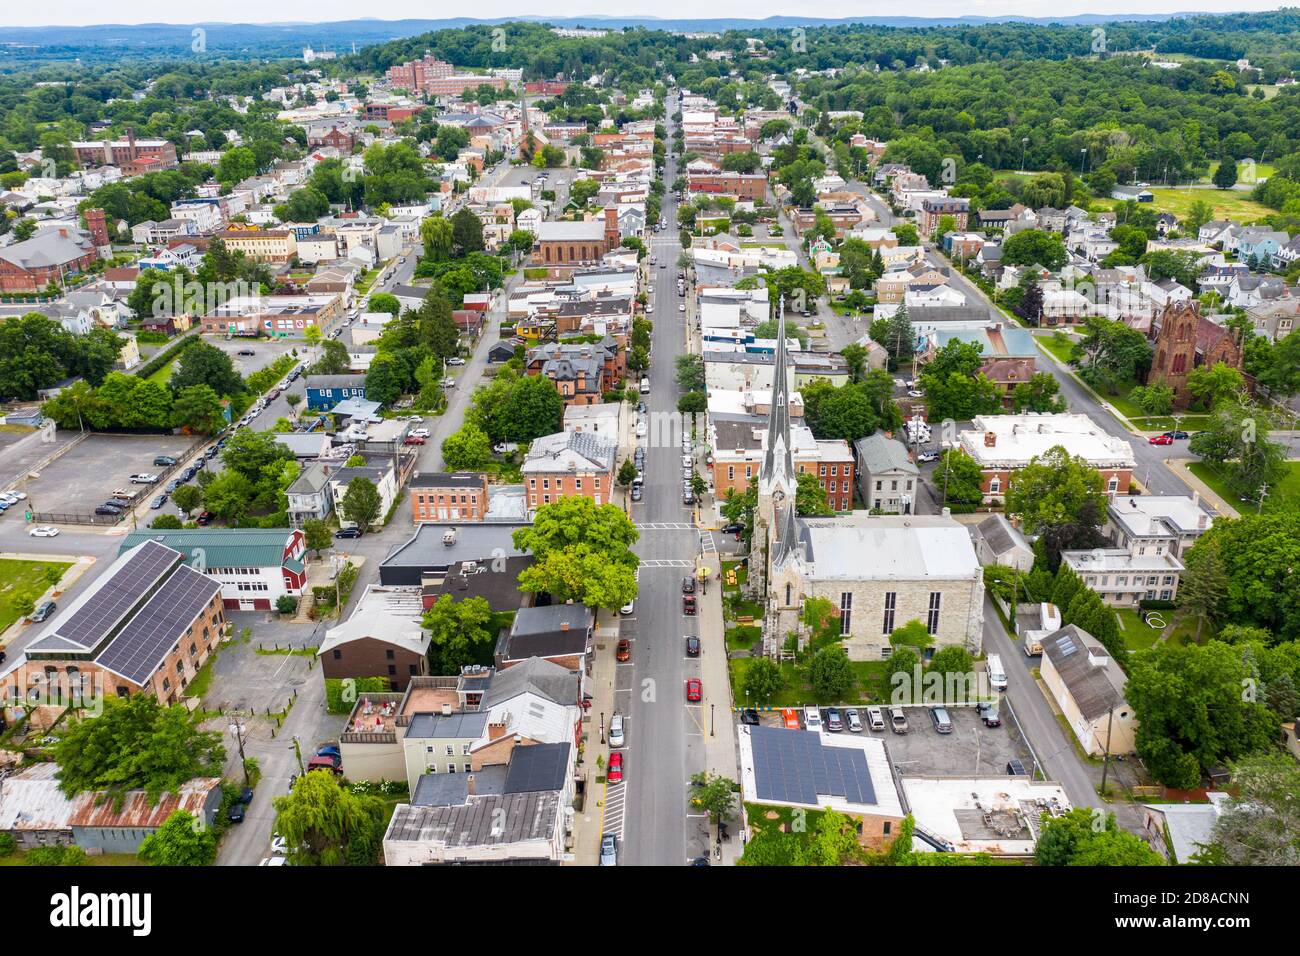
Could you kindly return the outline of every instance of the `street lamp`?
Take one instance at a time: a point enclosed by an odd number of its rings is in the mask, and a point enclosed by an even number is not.
[[[1084,174],[1084,163],[1086,158],[1087,150],[1086,148],[1081,148],[1081,156],[1080,175],[1083,176]]]
[[[1029,139],[1028,137],[1022,137],[1022,160],[1020,166],[1020,170],[1023,174],[1025,170],[1025,162],[1027,146]]]

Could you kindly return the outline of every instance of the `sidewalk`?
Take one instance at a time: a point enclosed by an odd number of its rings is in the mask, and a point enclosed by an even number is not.
[[[614,692],[616,665],[614,653],[619,633],[618,613],[600,610],[597,614],[594,642],[592,673],[586,679],[584,689],[591,697],[591,705],[583,715],[583,743],[576,772],[587,781],[582,813],[575,815],[572,834],[572,849],[566,860],[567,865],[594,866],[599,865],[599,851],[604,825],[607,783],[595,783],[609,760],[609,746],[602,739],[601,715],[607,728],[609,717],[615,712],[615,696]]]
[[[1204,482],[1191,472],[1187,466],[1190,459],[1165,459],[1164,462],[1173,474],[1194,490],[1199,493],[1200,497],[1214,506],[1220,514],[1228,518],[1235,518],[1240,517],[1238,510],[1227,502]]]
[[[722,586],[719,576],[721,564],[717,552],[699,556],[697,566],[708,571],[709,579],[701,596],[699,622],[702,649],[700,666],[705,695],[702,713],[709,724],[709,732],[705,739],[705,769],[709,773],[739,782],[739,762],[736,732],[737,716],[732,701],[722,605]],[[719,845],[715,843],[714,865],[735,865],[743,850],[739,829],[739,811],[729,825],[730,839],[720,845],[721,857],[717,856]]]

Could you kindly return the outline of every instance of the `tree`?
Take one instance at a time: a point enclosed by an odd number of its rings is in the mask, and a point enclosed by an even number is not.
[[[745,672],[743,687],[747,702],[758,704],[767,704],[784,688],[786,681],[780,666],[768,657],[762,657],[751,660]]]
[[[220,733],[199,730],[199,716],[182,707],[164,707],[150,694],[137,694],[126,698],[104,697],[102,713],[96,718],[76,721],[67,726],[53,747],[54,757],[59,766],[59,787],[68,798],[85,792],[106,791],[118,806],[127,790],[144,790],[152,804],[164,793],[176,793],[182,784],[197,776],[221,776],[225,755]]]
[[[305,548],[319,555],[321,551],[331,548],[333,540],[329,525],[323,519],[308,519],[303,525]]]
[[[433,262],[444,262],[452,257],[454,242],[452,222],[440,216],[432,216],[423,221],[420,228],[424,258]]]
[[[1220,161],[1212,176],[1212,182],[1215,187],[1221,190],[1229,190],[1236,184],[1238,176],[1236,159],[1225,155]]]
[[[959,511],[973,511],[983,500],[983,473],[976,461],[959,449],[947,449],[942,454],[934,475],[935,487],[941,491],[943,502]]]
[[[1293,758],[1283,754],[1270,754],[1241,759],[1232,766],[1232,781],[1235,797],[1215,822],[1205,862],[1239,866],[1295,866],[1300,858],[1300,809],[1295,796],[1300,790],[1300,769]]]
[[[619,485],[625,488],[630,485],[637,475],[637,468],[631,459],[624,459],[619,469],[616,480]]]
[[[172,499],[180,510],[188,517],[193,512],[199,509],[202,503],[203,495],[202,490],[195,485],[184,484],[177,487],[172,494]]]
[[[691,779],[690,803],[692,807],[706,812],[713,823],[718,824],[733,818],[736,810],[736,782],[719,775],[702,772],[693,775]]]
[[[822,648],[813,657],[809,665],[809,675],[812,688],[818,699],[833,703],[843,699],[855,682],[852,667],[842,646],[836,645]]]
[[[900,306],[896,312],[886,320],[884,339],[880,341],[896,364],[912,357],[915,352],[917,336],[909,316],[906,306]]]
[[[467,664],[491,664],[492,650],[498,634],[492,625],[493,613],[486,599],[475,596],[464,598],[458,601],[448,594],[443,594],[422,616],[422,625],[431,632],[431,642],[428,654],[432,674],[457,674]]]
[[[1213,410],[1220,402],[1238,397],[1245,389],[1245,381],[1240,371],[1221,361],[1211,366],[1200,366],[1195,368],[1188,374],[1187,389],[1202,407]]]
[[[520,574],[519,589],[532,593],[547,593],[559,601],[576,600],[593,607],[616,609],[632,601],[637,590],[635,573],[639,560],[631,548],[640,536],[628,516],[615,504],[596,505],[588,496],[565,497],[538,509],[531,526],[517,529],[512,536],[516,548],[530,552],[536,560]]]
[[[676,376],[678,387],[684,392],[703,391],[705,387],[705,368],[703,356],[698,354],[678,355],[675,362],[676,368]]]
[[[1015,412],[1061,413],[1066,410],[1066,402],[1059,394],[1059,382],[1051,373],[1040,372],[1034,374],[1029,381],[1019,383],[1012,389],[1012,401]]]
[[[230,356],[221,349],[204,342],[199,342],[183,350],[169,381],[173,393],[177,395],[190,386],[205,385],[220,397],[234,395],[243,389],[243,380],[235,370]]]
[[[294,455],[270,433],[241,428],[231,435],[220,455],[225,467],[239,473],[255,484],[262,479],[268,467],[292,460]]]
[[[401,303],[395,296],[389,293],[375,293],[369,297],[367,311],[374,313],[388,313],[395,318],[401,313]]]
[[[920,657],[910,646],[896,646],[885,662],[884,671],[897,700],[900,692],[902,702],[907,702],[915,697],[919,698],[920,688],[913,687],[915,671],[920,664]]]
[[[181,520],[176,515],[168,514],[162,514],[154,518],[149,525],[150,528],[162,530],[180,530],[183,526]]]
[[[1189,450],[1211,463],[1235,493],[1249,500],[1255,500],[1263,487],[1279,480],[1284,472],[1285,446],[1269,440],[1267,436],[1272,425],[1270,411],[1253,404],[1244,397],[1220,400],[1206,426],[1190,439]]]
[[[865,347],[857,343],[851,343],[841,348],[841,354],[847,364],[849,373],[850,383],[855,384],[861,381],[867,373],[867,353]]]
[[[157,830],[147,835],[141,843],[138,852],[139,858],[155,866],[210,866],[214,864],[217,856],[217,844],[215,829],[183,809],[176,809]]]
[[[1042,819],[1042,829],[1035,851],[1035,862],[1041,866],[1156,866],[1165,864],[1163,857],[1147,845],[1141,838],[1118,827],[1114,814],[1106,813],[1102,821],[1091,808],[1079,807],[1061,816],[1053,817],[1044,812]]]
[[[1174,390],[1169,386],[1158,382],[1147,385],[1137,386],[1130,391],[1130,399],[1146,414],[1152,416],[1168,415],[1172,410],[1175,397]]]
[[[797,476],[796,501],[796,513],[800,516],[828,516],[834,513],[829,504],[828,493],[816,474],[800,472]]]
[[[1179,646],[1164,641],[1131,656],[1126,694],[1137,719],[1136,752],[1154,778],[1167,786],[1186,789],[1197,785],[1206,769],[1234,759],[1271,750],[1276,734],[1277,718],[1255,694],[1242,692],[1256,683],[1256,668],[1251,658],[1236,647],[1212,640],[1204,645],[1191,644]]]
[[[1183,225],[1189,234],[1198,232],[1200,227],[1214,218],[1214,209],[1209,203],[1203,200],[1195,200],[1188,208],[1183,220]]]
[[[342,786],[335,774],[315,771],[301,776],[287,796],[275,798],[274,804],[276,811],[275,829],[287,842],[289,861],[296,865],[340,866],[345,865],[369,866],[377,863],[382,847],[385,811],[383,801],[375,796],[357,795]]]
[[[1207,617],[1214,621],[1218,616],[1227,592],[1227,576],[1219,551],[1218,539],[1213,538],[1196,547],[1189,549],[1185,555],[1185,567],[1179,580],[1178,597],[1181,608],[1196,617],[1196,641],[1200,640],[1202,625]]]
[[[1121,385],[1136,378],[1150,367],[1153,350],[1144,333],[1121,322],[1093,316],[1086,318],[1082,340],[1076,343],[1071,361],[1079,365],[1081,377],[1095,388],[1107,390],[1112,394],[1117,393]]]
[[[677,411],[684,415],[696,415],[706,413],[708,406],[708,394],[704,391],[692,391],[686,393],[679,398],[677,404]]]
[[[1257,375],[1258,381],[1278,397],[1290,397],[1300,391],[1300,336],[1293,333],[1278,340],[1269,351]]]
[[[1016,233],[1004,241],[1002,248],[1002,260],[1004,264],[1024,266],[1041,266],[1052,271],[1058,271],[1067,261],[1067,253],[1061,236],[1057,234],[1035,229],[1028,229]]]
[[[960,645],[949,645],[935,652],[926,669],[928,673],[932,673],[946,677],[953,675],[964,678],[973,672],[974,664],[970,652]],[[946,680],[943,686],[947,686]]]
[[[1013,311],[1029,325],[1036,327],[1041,324],[1043,308],[1043,295],[1042,290],[1033,273],[1027,273],[1028,280],[1020,287],[1022,290],[1019,301],[1015,303]]]
[[[1021,516],[1026,533],[1035,534],[1050,526],[1066,524],[1077,520],[1085,503],[1092,502],[1103,515],[1107,498],[1105,484],[1099,472],[1089,466],[1081,456],[1070,456],[1064,447],[1058,445],[1039,456],[1035,456],[1023,469],[1019,470],[1006,494],[1007,512]]]
[[[1295,585],[1300,566],[1300,512],[1290,510],[1260,514],[1246,514],[1236,519],[1218,518],[1187,554],[1187,561],[1200,561],[1192,556],[1199,549],[1217,549],[1226,577],[1226,595],[1218,609],[1219,619],[1265,629],[1279,641],[1300,639],[1300,596]]]
[[[220,397],[211,387],[205,384],[187,386],[178,392],[172,406],[173,421],[176,426],[198,434],[214,434],[222,429],[226,424]]]
[[[442,443],[441,450],[445,467],[454,471],[476,471],[487,467],[492,461],[491,443],[489,437],[482,429],[468,422],[457,431],[447,436]]]
[[[457,256],[464,256],[473,252],[481,252],[485,247],[483,237],[483,222],[477,215],[467,208],[462,208],[451,219],[453,238],[453,246]]]
[[[308,374],[315,375],[334,375],[346,373],[350,367],[350,359],[347,346],[336,340],[330,339],[321,342],[321,357],[308,369]]]
[[[382,505],[382,500],[379,492],[373,481],[364,477],[355,477],[348,482],[347,489],[339,505],[340,517],[353,523],[364,531],[368,529],[379,516]]]

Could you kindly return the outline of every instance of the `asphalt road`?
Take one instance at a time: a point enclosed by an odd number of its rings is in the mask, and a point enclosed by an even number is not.
[[[690,776],[706,769],[705,741],[710,690],[706,685],[703,704],[686,704],[685,680],[700,675],[698,659],[685,658],[684,635],[698,633],[696,619],[681,613],[681,580],[692,570],[701,539],[692,524],[694,510],[682,504],[682,454],[679,430],[651,428],[647,447],[643,501],[632,506],[634,519],[642,529],[636,550],[642,561],[636,610],[624,631],[633,638],[632,662],[618,669],[615,704],[627,716],[626,797],[621,863],[627,865],[680,865],[708,850],[708,834],[698,817],[688,817],[686,800]],[[675,197],[666,191],[662,214],[667,228],[650,236],[651,253],[665,268],[646,264],[655,288],[652,338],[651,393],[644,397],[653,421],[674,420],[676,413],[675,359],[685,351],[687,317],[677,311],[676,261],[681,251],[677,229]],[[672,182],[677,164],[670,157],[665,167],[665,181]],[[726,688],[712,688],[724,701]],[[676,110],[674,102],[667,103],[668,117]],[[722,647],[705,649],[723,653]]]

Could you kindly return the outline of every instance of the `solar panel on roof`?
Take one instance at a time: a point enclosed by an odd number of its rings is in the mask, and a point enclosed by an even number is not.
[[[169,648],[177,642],[182,628],[193,620],[219,589],[219,583],[182,564],[111,642],[97,660],[101,665],[137,683],[144,683],[158,666]]]
[[[760,799],[815,805],[818,795],[842,797],[853,803],[874,804],[876,800],[864,752],[855,748],[824,746],[819,735],[808,732],[767,727],[752,727],[750,733],[757,793]]]
[[[1074,653],[1077,648],[1069,634],[1058,639],[1056,643],[1061,652],[1062,656],[1068,656]]]
[[[57,635],[86,648],[93,648],[104,638],[181,557],[178,553],[149,540],[141,545],[122,566],[57,628]]]

